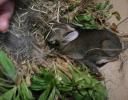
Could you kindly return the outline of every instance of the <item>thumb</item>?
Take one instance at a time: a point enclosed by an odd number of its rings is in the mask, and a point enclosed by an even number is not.
[[[5,15],[1,15],[0,18],[0,32],[6,32],[8,30],[9,24],[9,19],[7,15],[8,14],[3,14]]]

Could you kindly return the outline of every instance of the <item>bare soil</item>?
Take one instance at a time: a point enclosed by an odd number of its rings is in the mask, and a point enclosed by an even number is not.
[[[108,90],[109,100],[128,100],[128,50],[127,50],[120,55],[120,59],[116,61],[112,62],[111,62],[107,64],[103,67],[102,66],[101,70],[104,75],[105,79],[105,83]],[[121,35],[125,35],[127,37],[122,39],[128,40],[127,39],[128,31],[128,19],[126,19],[128,16],[128,0],[110,0],[114,6],[114,10],[117,10],[120,14],[122,19],[120,20],[122,21],[118,21],[114,18],[113,18],[109,21],[113,23],[119,24],[118,28]],[[125,18],[126,20],[120,24],[119,23],[124,20]]]

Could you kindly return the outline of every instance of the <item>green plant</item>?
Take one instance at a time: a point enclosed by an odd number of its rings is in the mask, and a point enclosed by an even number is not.
[[[19,78],[17,74],[17,71],[13,63],[7,56],[3,51],[0,51],[0,67],[1,71],[0,76],[0,100],[33,100],[33,97],[31,92],[28,87],[28,86],[24,80],[22,80],[22,82],[18,84],[16,83]]]
[[[82,100],[86,98],[86,100],[104,100],[106,96],[107,98],[107,93],[105,88],[101,83],[91,76],[88,72],[84,71],[79,70],[81,69],[76,68],[71,65],[68,66],[70,75],[66,74],[66,73],[59,69],[53,70],[52,71],[47,69],[42,69],[41,72],[36,75],[35,74],[32,78],[32,84],[31,89],[37,93],[41,93],[39,97],[39,100],[54,100],[56,98],[64,99],[64,100],[69,98],[70,97],[74,98],[76,100]]]
[[[0,67],[1,71],[5,76],[9,78],[14,82],[15,81],[17,76],[16,69],[12,62],[11,61],[6,55],[3,51],[0,51],[0,64],[1,66]]]
[[[70,65],[66,68],[68,68],[68,72],[66,72],[58,67],[59,66],[55,66],[53,69],[45,68],[41,68],[39,72],[33,75],[32,74],[31,82],[32,82],[31,86],[28,86],[28,85],[23,77],[21,79],[21,82],[17,83],[17,80],[21,78],[18,75],[17,76],[17,71],[11,60],[9,59],[3,51],[0,51],[0,68],[2,69],[1,72],[2,72],[0,76],[0,100],[36,100],[34,99],[43,100],[49,100],[60,99],[64,100],[69,98],[73,98],[76,100],[84,100],[82,99],[86,98],[86,100],[104,100],[104,99],[107,95],[106,89],[100,82],[90,75],[87,71],[77,68],[72,65]]]
[[[100,29],[104,27],[106,27],[106,23],[108,20],[109,19],[114,15],[119,21],[121,17],[120,16],[118,12],[114,11],[115,12],[110,11],[113,7],[112,3],[111,5],[109,1],[110,0],[105,0],[105,1],[101,3],[96,3],[92,1],[94,0],[90,1],[89,1],[85,4],[86,6],[82,11],[78,11],[75,17],[74,18],[73,23],[79,26],[84,29]],[[69,6],[69,10],[70,8],[72,12],[77,6],[77,5],[78,4]]]

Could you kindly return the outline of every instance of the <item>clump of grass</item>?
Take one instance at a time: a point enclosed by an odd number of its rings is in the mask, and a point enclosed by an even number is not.
[[[7,56],[3,51],[0,51],[0,70],[1,68],[0,72],[1,70],[0,79],[0,100],[33,100],[32,92],[29,89],[27,84],[23,78],[22,79],[19,77],[21,76],[18,76],[18,72],[17,72],[16,68],[13,63]],[[18,81],[20,80],[21,79],[21,81],[19,84]]]
[[[70,4],[69,8],[68,8],[70,12],[74,12],[74,15],[72,16],[73,18],[72,17],[72,22],[77,25],[84,29],[101,29],[107,26],[106,22],[114,15],[117,19],[118,20],[120,20],[120,16],[118,12],[114,11],[112,11],[113,5],[108,1],[110,0],[107,0],[103,1],[105,2],[97,3],[92,0],[91,1],[87,0],[82,0],[78,2],[77,0],[75,4]],[[76,10],[75,12],[73,11]],[[77,11],[76,9],[77,7]]]
[[[73,65],[69,65],[68,68],[68,70],[70,74],[67,74],[63,71],[59,69],[51,70],[53,71],[46,69],[42,69],[40,73],[36,74],[32,77],[32,84],[31,89],[35,91],[37,92],[35,93],[41,93],[40,97],[39,95],[39,100],[54,100],[56,98],[64,100],[66,99],[73,98],[75,100],[82,100],[86,98],[88,100],[104,100],[107,95],[106,89],[101,83],[91,76],[90,75],[89,73],[81,70],[72,66]]]
[[[106,89],[104,86],[87,72],[83,71],[80,69],[73,67],[73,65],[70,65],[66,68],[68,68],[68,73],[67,73],[55,65],[53,69],[45,68],[41,68],[39,72],[33,75],[31,75],[31,83],[32,84],[28,85],[23,76],[19,77],[15,67],[12,62],[6,55],[5,53],[1,51],[0,54],[0,60],[0,64],[2,65],[0,68],[2,69],[1,71],[3,72],[0,77],[0,82],[1,80],[0,87],[0,100],[38,100],[52,100],[56,99],[56,100],[60,99],[64,100],[67,99],[72,98],[76,100],[82,100],[85,98],[87,98],[87,100],[105,100],[103,99],[107,96]],[[16,82],[19,80],[20,80],[20,82]],[[1,61],[5,61],[3,62],[1,62]],[[20,79],[21,77],[21,81]]]

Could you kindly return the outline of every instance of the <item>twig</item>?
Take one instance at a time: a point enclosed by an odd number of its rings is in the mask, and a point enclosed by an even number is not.
[[[128,17],[126,17],[126,18],[122,20],[122,21],[117,24],[117,26],[118,26],[124,22],[128,19]]]
[[[30,9],[34,11],[42,13],[47,14],[47,12],[39,10],[34,8],[34,4]]]
[[[60,1],[58,1],[58,5],[57,14],[57,21],[59,24],[59,20],[60,10]]]

